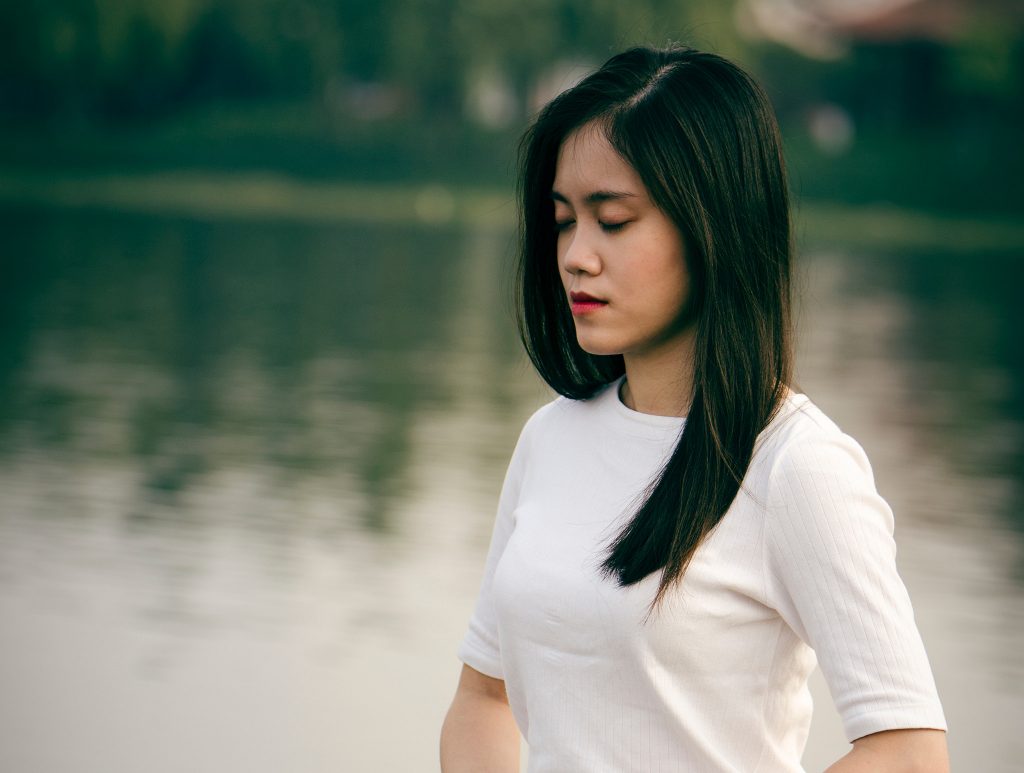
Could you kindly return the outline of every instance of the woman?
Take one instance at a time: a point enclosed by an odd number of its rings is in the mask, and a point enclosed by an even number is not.
[[[806,681],[818,658],[853,748],[829,772],[947,770],[944,717],[908,598],[895,568],[891,510],[877,494],[865,454],[805,397],[792,391],[789,319],[790,232],[785,175],[774,115],[762,90],[739,68],[716,55],[681,49],[626,51],[545,107],[524,142],[521,194],[523,224],[519,278],[522,340],[538,372],[562,396],[535,413],[521,434],[505,480],[479,600],[462,647],[463,673],[441,734],[442,769],[448,771],[518,771],[519,731],[529,744],[530,771],[692,771],[702,773],[799,771],[812,709]]]

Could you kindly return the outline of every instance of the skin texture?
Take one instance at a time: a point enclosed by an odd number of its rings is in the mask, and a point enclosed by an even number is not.
[[[945,731],[926,729],[902,729],[880,732],[855,740],[852,751],[827,769],[826,773],[950,773]]]
[[[519,773],[520,737],[507,700],[504,682],[485,675],[464,664],[455,696],[442,727],[440,752],[442,773]]]
[[[690,285],[684,240],[673,222],[653,204],[639,176],[608,142],[600,126],[591,124],[570,135],[559,153],[552,195],[555,202],[555,226],[558,230],[558,265],[568,304],[570,292],[583,292],[608,303],[590,314],[574,315],[578,342],[584,350],[596,354],[623,354],[627,378],[621,398],[632,409],[658,415],[686,415],[692,390],[694,333],[687,316]],[[442,729],[441,756],[443,773],[513,773],[519,769],[519,736],[507,700],[504,683],[464,666],[456,694]],[[856,740],[851,751],[827,769],[827,773],[949,773],[945,733],[937,730],[911,729],[879,732]]]

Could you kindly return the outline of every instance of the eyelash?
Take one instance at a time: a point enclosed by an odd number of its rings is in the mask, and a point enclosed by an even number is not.
[[[599,222],[601,229],[607,233],[614,233],[622,230],[627,225],[629,221],[614,223],[609,223]],[[568,220],[566,221],[556,221],[554,225],[556,232],[560,233],[566,230],[570,227],[575,224],[575,220]]]

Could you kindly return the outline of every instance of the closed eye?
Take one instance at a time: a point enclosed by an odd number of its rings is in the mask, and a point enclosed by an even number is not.
[[[605,222],[601,222],[600,225],[603,231],[610,233],[614,233],[622,230],[631,221],[624,221],[620,222],[612,223]]]
[[[569,219],[565,220],[561,220],[555,221],[554,226],[555,231],[559,233],[565,231],[571,227],[575,224],[575,220]]]

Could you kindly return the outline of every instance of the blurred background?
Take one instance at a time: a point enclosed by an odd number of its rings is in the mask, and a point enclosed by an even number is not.
[[[547,0],[25,0],[0,1],[0,769],[14,773],[436,770],[437,734],[460,668],[454,656],[475,598],[504,467],[524,418],[551,396],[522,357],[509,312],[507,276],[514,234],[515,142],[541,104],[622,47],[685,41],[735,58],[765,83],[783,123],[796,206],[800,272],[799,385],[868,450],[880,489],[896,510],[900,560],[947,710],[954,770],[1008,773],[1024,759],[1024,342],[1024,4],[1018,0]],[[847,749],[824,684],[815,676],[816,717],[805,765],[819,771]]]

